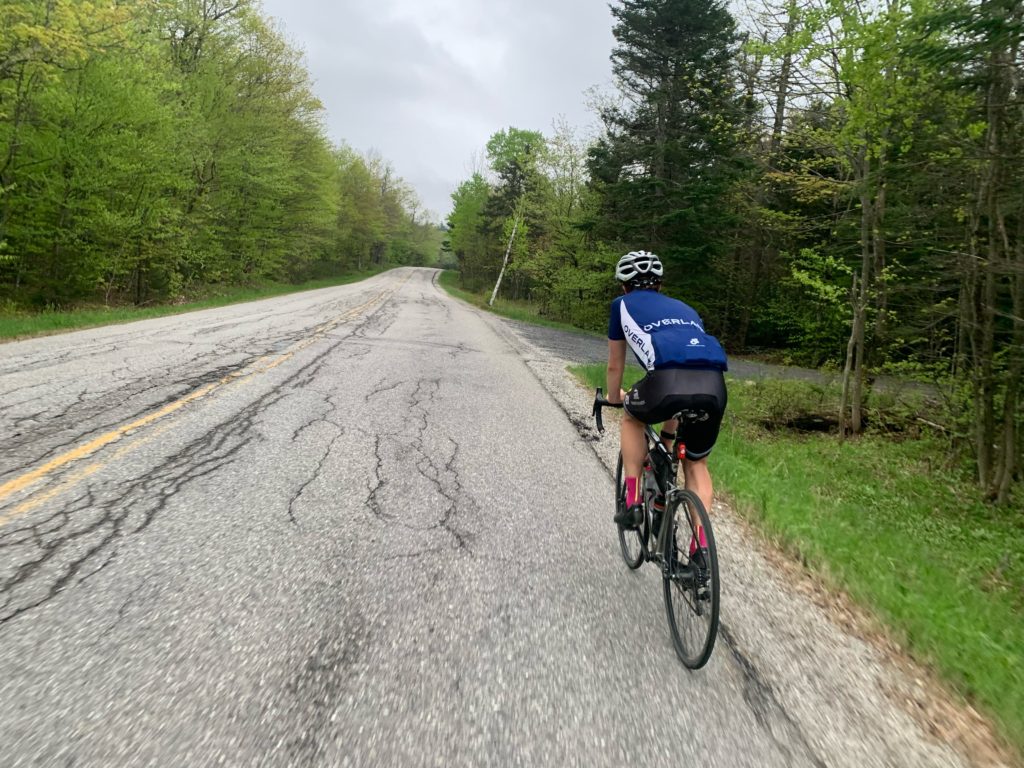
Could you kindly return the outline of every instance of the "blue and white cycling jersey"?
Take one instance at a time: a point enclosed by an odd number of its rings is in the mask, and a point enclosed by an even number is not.
[[[635,290],[612,301],[608,335],[609,340],[626,340],[640,363],[649,371],[664,368],[694,368],[727,370],[726,354],[717,339],[705,332],[701,319],[695,310],[684,303],[653,290]]]

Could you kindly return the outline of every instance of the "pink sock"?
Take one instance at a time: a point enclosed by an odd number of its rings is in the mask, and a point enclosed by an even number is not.
[[[707,548],[707,541],[704,529],[703,529],[702,525],[699,529],[700,544],[701,548]],[[691,540],[689,553],[692,558],[697,549],[696,537],[691,536]]]
[[[637,503],[639,499],[638,486],[638,478],[632,477],[627,477],[625,482],[626,484],[626,507],[628,508]]]

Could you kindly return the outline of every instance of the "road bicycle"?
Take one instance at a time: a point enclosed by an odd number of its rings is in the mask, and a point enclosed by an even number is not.
[[[707,511],[697,494],[676,483],[679,464],[685,455],[685,445],[677,438],[669,451],[650,425],[645,425],[648,453],[644,461],[640,485],[644,512],[642,522],[635,529],[619,526],[618,535],[622,557],[630,569],[636,570],[645,562],[652,562],[661,569],[666,613],[675,651],[684,665],[691,669],[699,669],[707,663],[713,650],[718,630],[720,602],[719,570],[714,535]],[[616,468],[616,513],[625,507],[626,489],[621,451]],[[611,403],[603,397],[602,388],[597,388],[593,410],[599,433],[605,433],[601,412],[604,407],[622,408],[622,404]],[[676,415],[681,424],[704,417],[699,407]],[[700,542],[699,527],[704,529],[707,547],[698,549],[691,558],[689,547],[691,540]],[[655,502],[664,499],[664,511],[657,510]]]

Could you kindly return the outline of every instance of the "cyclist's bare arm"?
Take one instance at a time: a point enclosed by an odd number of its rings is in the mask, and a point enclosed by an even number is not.
[[[622,382],[625,366],[627,344],[626,340],[608,340],[608,361],[606,382],[607,386],[607,398],[610,403],[621,403],[623,398]]]

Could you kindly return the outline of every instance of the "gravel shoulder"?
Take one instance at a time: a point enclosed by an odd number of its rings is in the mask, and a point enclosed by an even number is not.
[[[721,560],[723,592],[722,628],[715,654],[729,654],[746,676],[745,700],[758,714],[758,723],[791,747],[794,762],[841,766],[1007,766],[1020,764],[998,744],[988,723],[970,707],[954,701],[928,673],[907,659],[873,622],[841,595],[828,591],[764,540],[721,498],[714,505],[713,515]],[[589,412],[593,395],[567,372],[566,365],[606,360],[604,339],[495,318],[492,322],[504,326],[531,369],[608,470],[613,473],[618,449],[617,417],[607,418],[607,433],[598,437]],[[780,375],[779,366],[738,362],[731,365],[733,374],[741,378]],[[803,369],[783,369],[782,375],[806,379]],[[609,537],[613,534],[609,511]],[[664,621],[659,614],[650,621]]]

